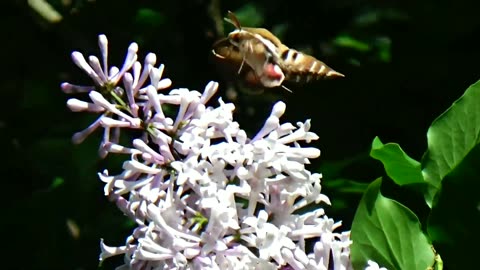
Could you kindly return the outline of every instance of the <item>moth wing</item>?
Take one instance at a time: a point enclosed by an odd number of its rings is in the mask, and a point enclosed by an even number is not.
[[[214,43],[213,46],[212,53],[217,66],[220,72],[224,75],[226,79],[231,80],[236,80],[240,77],[247,85],[254,87],[261,87],[263,86],[259,78],[256,74],[254,70],[248,65],[244,65],[241,67],[243,59],[242,55],[237,47],[231,44],[227,38],[224,38]],[[237,73],[240,69],[240,74]]]
[[[254,28],[244,27],[243,30],[256,34],[257,34],[269,40],[276,46],[280,48],[281,47],[285,47],[279,39],[268,30],[264,28]]]

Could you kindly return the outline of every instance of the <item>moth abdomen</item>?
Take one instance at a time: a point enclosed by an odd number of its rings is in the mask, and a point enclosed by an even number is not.
[[[300,82],[308,82],[314,79],[344,77],[344,75],[334,70],[321,61],[312,56],[303,53],[293,49],[285,49],[280,55],[281,61],[279,61],[281,67],[285,74],[287,80],[291,81]]]

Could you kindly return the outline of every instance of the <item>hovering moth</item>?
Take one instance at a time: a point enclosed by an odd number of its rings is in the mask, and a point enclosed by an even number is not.
[[[213,46],[213,54],[218,58],[239,67],[238,73],[241,73],[243,69],[247,69],[243,74],[246,81],[253,84],[259,84],[265,87],[269,88],[281,86],[290,92],[290,90],[283,85],[283,81],[295,82],[297,83],[308,82],[314,79],[344,77],[344,75],[334,70],[321,61],[309,55],[287,47],[274,35],[266,29],[262,28],[252,28],[242,27],[234,14],[229,11],[230,22],[235,26],[236,30],[232,31],[227,37],[216,42]]]
[[[252,85],[260,85],[269,88],[280,86],[284,80],[285,76],[279,65],[275,63],[272,55],[263,42],[253,35],[250,35],[249,32],[245,32],[245,38],[237,41],[236,35],[233,40],[228,37],[220,40],[214,44],[212,51],[216,58],[231,65],[237,69],[238,73],[242,75],[246,81]]]
[[[221,64],[225,64],[221,68],[227,69],[226,73],[232,73],[237,72],[246,82],[252,86],[260,86],[269,88],[279,86],[285,78],[285,75],[279,66],[271,63],[271,58],[264,50],[260,50],[260,52],[251,52],[243,55],[239,48],[235,46],[226,38],[215,43],[212,51],[214,55]]]

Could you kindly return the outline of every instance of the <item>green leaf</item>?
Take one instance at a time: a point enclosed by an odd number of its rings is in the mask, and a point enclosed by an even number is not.
[[[383,144],[378,137],[375,137],[371,149],[370,156],[382,162],[388,176],[397,184],[401,186],[409,184],[425,183],[421,170],[421,164],[417,161],[409,157],[401,148],[398,144],[394,143]]]
[[[426,181],[432,185],[426,197],[427,203],[431,206],[434,195],[438,190],[444,177],[452,171],[479,142],[480,138],[480,80],[467,89],[463,96],[453,103],[451,107],[437,118],[432,124],[427,133],[428,145],[428,149],[422,160],[423,173]]]
[[[424,234],[421,229],[420,223],[416,215],[407,208],[399,203],[385,197],[380,193],[381,179],[378,179],[370,184],[360,203],[352,224],[351,237],[353,241],[351,248],[351,258],[354,269],[364,269],[368,260],[372,260],[376,262],[381,266],[393,270],[397,269],[422,270],[434,265],[434,253],[427,238]]]
[[[468,248],[462,249],[458,249],[459,245],[470,244],[475,244],[480,242],[480,234],[478,234],[478,228],[480,228],[480,213],[479,209],[480,203],[480,168],[479,164],[480,156],[480,145],[477,145],[462,161],[456,168],[443,179],[441,190],[436,197],[429,220],[427,230],[433,241],[437,250],[441,250],[443,259],[450,266],[445,269],[468,269],[472,262],[463,258],[475,258],[479,252],[475,249]]]

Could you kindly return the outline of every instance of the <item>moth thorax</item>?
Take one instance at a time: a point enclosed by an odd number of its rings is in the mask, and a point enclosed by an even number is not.
[[[281,86],[285,78],[285,75],[280,66],[272,60],[272,55],[266,50],[264,44],[255,39],[251,39],[241,43],[239,48],[244,58],[245,63],[253,70],[260,81],[265,87],[269,88]]]
[[[264,67],[269,61],[270,56],[265,50],[265,48],[263,44],[254,39],[246,40],[242,40],[239,45],[238,48],[242,57],[244,62],[253,69],[258,76],[263,76],[264,71]]]

